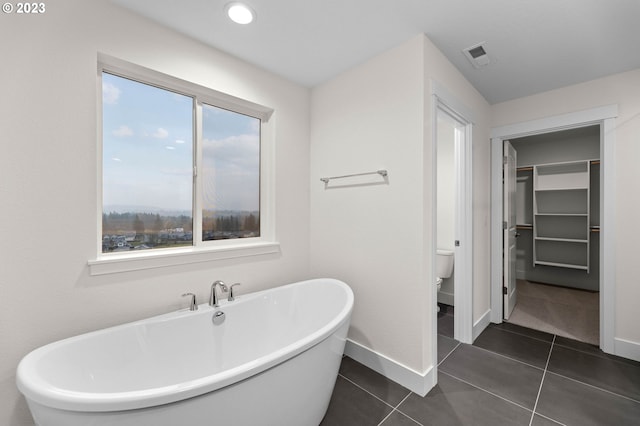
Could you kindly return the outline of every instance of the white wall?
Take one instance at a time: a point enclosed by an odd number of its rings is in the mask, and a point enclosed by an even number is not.
[[[474,177],[478,188],[474,188],[474,207],[476,211],[474,253],[476,257],[474,280],[479,295],[474,306],[474,318],[486,312],[489,306],[489,261],[488,257],[489,183],[488,104],[424,35],[419,35],[312,90],[311,113],[311,274],[339,277],[352,286],[356,299],[349,339],[418,373],[425,373],[434,366],[432,332],[435,308],[431,283],[433,246],[433,204],[432,171],[435,161],[432,156],[430,80],[441,83],[476,114],[478,123],[474,130]],[[318,178],[374,170],[388,168],[389,184],[326,189]]]
[[[311,113],[311,270],[313,275],[338,277],[348,283],[355,292],[355,303],[350,332],[351,339],[419,372],[426,368],[422,355],[422,346],[428,326],[424,314],[431,297],[425,285],[423,262],[425,255],[422,238],[423,206],[422,191],[425,171],[422,166],[422,153],[425,136],[423,126],[424,98],[421,38],[414,39],[371,60],[312,90]],[[320,177],[371,171],[379,169],[388,169],[388,184],[333,189],[325,190]]]
[[[640,288],[637,284],[640,273],[640,264],[636,258],[636,246],[640,233],[637,223],[637,213],[640,209],[640,197],[638,197],[637,184],[640,180],[640,169],[637,164],[640,157],[640,144],[638,138],[640,131],[640,70],[635,70],[499,104],[492,105],[492,123],[495,127],[613,104],[618,104],[619,115],[616,120],[615,137],[615,182],[616,194],[615,217],[615,250],[616,296],[615,338],[629,343],[633,349],[636,359],[640,359],[640,315],[637,308],[637,302],[640,298]]]
[[[186,302],[179,295],[188,290],[196,293],[200,302],[207,301],[209,286],[216,279],[244,282],[240,292],[249,292],[309,277],[309,91],[139,17],[104,0],[85,1],[61,0],[47,4],[46,14],[38,16],[3,15],[0,27],[1,82],[0,121],[2,152],[0,156],[0,233],[2,240],[0,254],[0,425],[22,426],[33,424],[25,403],[15,387],[15,371],[18,361],[32,349],[55,340],[92,330],[182,308]],[[88,275],[87,260],[94,258],[97,246],[96,149],[96,68],[98,51],[274,108],[276,135],[276,202],[277,234],[281,247],[281,254],[94,277]]]

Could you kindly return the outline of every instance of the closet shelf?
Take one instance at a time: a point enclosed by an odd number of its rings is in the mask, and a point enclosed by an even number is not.
[[[533,191],[540,192],[561,191],[582,191],[587,190],[590,188],[581,186],[579,187],[569,187],[549,188],[537,188]]]
[[[551,216],[555,217],[559,216],[572,217],[586,217],[589,215],[586,213],[534,213],[535,216]]]
[[[590,234],[589,229],[590,209],[590,161],[586,160],[552,164],[534,165],[533,178],[533,204],[534,208],[533,249],[533,264],[583,270],[589,271]]]
[[[535,240],[546,241],[562,242],[575,243],[588,243],[589,241],[585,239],[574,239],[566,238],[546,237],[535,237]]]
[[[552,266],[565,268],[583,270],[588,271],[588,266],[583,265],[571,264],[561,263],[542,261],[535,261],[536,266],[537,265]]]

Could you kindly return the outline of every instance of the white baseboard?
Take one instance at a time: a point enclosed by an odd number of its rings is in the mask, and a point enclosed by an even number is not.
[[[637,361],[640,361],[640,343],[618,338],[614,338],[614,354],[622,357]]]
[[[454,306],[454,294],[452,293],[448,293],[441,290],[437,294],[437,302],[442,303],[450,306]]]
[[[491,320],[491,311],[489,308],[480,318],[480,319],[473,324],[472,337],[473,335],[473,341],[484,331],[489,324]]]
[[[436,379],[433,366],[424,373],[420,373],[366,347],[347,338],[344,353],[356,361],[368,367],[417,394],[424,397],[436,384]]]

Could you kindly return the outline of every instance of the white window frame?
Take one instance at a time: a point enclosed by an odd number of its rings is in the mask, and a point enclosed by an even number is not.
[[[193,83],[103,54],[99,52],[97,72],[97,178],[96,257],[88,261],[90,275],[99,275],[227,259],[276,253],[280,251],[275,232],[275,162],[274,127],[272,121],[273,109]],[[106,72],[196,98],[195,115],[196,123],[202,123],[202,105],[207,104],[257,118],[261,120],[260,137],[260,220],[261,228],[259,237],[208,241],[202,241],[202,176],[197,172],[194,181],[193,246],[130,252],[102,253],[102,193],[103,189],[102,102],[102,72]],[[194,143],[194,161],[196,165],[201,164],[202,125],[196,125],[196,133]]]

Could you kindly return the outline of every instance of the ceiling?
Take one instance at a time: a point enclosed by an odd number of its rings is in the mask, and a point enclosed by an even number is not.
[[[115,3],[221,50],[307,87],[312,87],[329,80],[344,71],[421,33],[429,38],[491,104],[537,93],[640,67],[640,0],[252,0],[245,1],[257,12],[256,22],[245,26],[232,23],[224,14],[224,6],[231,0],[111,0]],[[477,70],[470,63],[461,50],[485,41],[485,48],[493,62]]]

